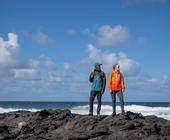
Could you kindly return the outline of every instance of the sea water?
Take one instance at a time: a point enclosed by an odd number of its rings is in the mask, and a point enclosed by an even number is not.
[[[89,108],[88,102],[40,102],[22,101],[16,101],[18,102],[13,101],[7,102],[9,101],[1,101],[0,104],[0,113],[4,113],[21,110],[26,110],[34,112],[37,111],[44,109],[70,109],[72,113],[84,114],[88,114]],[[125,111],[129,111],[137,113],[140,113],[145,116],[151,115],[155,115],[155,116],[170,120],[170,102],[126,102],[125,105]],[[103,102],[102,104],[101,111],[101,115],[110,115],[112,112],[112,103],[110,102]],[[116,106],[117,113],[120,113],[120,106],[117,102],[117,108]],[[98,104],[94,103],[94,114],[96,114],[96,111],[97,105]]]

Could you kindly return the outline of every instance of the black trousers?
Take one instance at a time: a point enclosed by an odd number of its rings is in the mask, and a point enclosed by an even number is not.
[[[112,101],[113,113],[116,113],[116,94],[118,96],[120,103],[121,108],[121,112],[124,113],[124,100],[123,93],[120,89],[120,91],[112,91],[111,93]]]
[[[101,96],[101,91],[92,91],[90,92],[89,105],[89,113],[93,114],[93,103],[96,96],[97,96],[98,105],[97,108],[97,114],[100,114],[101,106],[101,100],[102,94]]]

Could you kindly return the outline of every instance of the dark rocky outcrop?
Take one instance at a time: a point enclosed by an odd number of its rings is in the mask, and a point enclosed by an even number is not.
[[[153,116],[149,116],[145,117],[140,114],[138,114],[131,112],[127,112],[123,117],[122,115],[110,116],[103,115],[99,117],[95,116],[89,116],[85,115],[73,114],[68,110],[41,110],[43,111],[34,112],[22,111],[14,112],[10,113],[0,114],[0,140],[16,139],[19,140],[88,140],[86,139],[95,140],[144,140],[170,140],[170,121],[160,118]]]

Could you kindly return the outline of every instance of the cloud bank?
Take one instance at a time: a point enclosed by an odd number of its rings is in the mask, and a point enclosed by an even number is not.
[[[104,25],[100,27],[97,35],[97,42],[99,45],[108,46],[114,46],[118,44],[126,42],[130,37],[130,34],[127,28],[122,26],[123,25],[117,25],[113,27],[112,27],[109,25]]]
[[[53,61],[49,56],[41,55],[36,58],[29,58],[23,62],[19,57],[21,52],[17,34],[13,33],[8,33],[8,40],[4,40],[1,36],[0,39],[0,73],[1,77],[0,82],[0,87],[1,91],[0,96],[3,101],[3,99],[7,100],[11,98],[11,99],[15,100],[20,99],[24,100],[25,99],[29,100],[30,98],[37,100],[39,99],[44,100],[65,100],[69,101],[71,99],[80,100],[84,100],[88,99],[88,94],[90,89],[90,85],[88,81],[88,75],[95,62],[100,62],[103,64],[103,68],[107,75],[109,74],[112,69],[113,64],[119,63],[122,71],[125,76],[126,85],[128,90],[130,89],[135,91],[148,92],[157,92],[170,93],[170,76],[166,75],[159,79],[151,76],[145,75],[140,74],[141,64],[123,52],[116,53],[111,51],[103,51],[92,44],[88,44],[87,49],[87,55],[80,60],[77,60],[77,64],[73,63],[69,63],[69,61],[63,62],[58,62]]]
[[[106,72],[110,72],[112,69],[113,64],[120,64],[122,72],[127,76],[133,76],[139,73],[140,69],[140,64],[134,60],[128,57],[125,53],[121,52],[117,54],[113,52],[103,52],[99,49],[94,46],[95,45],[89,44],[88,47],[88,56],[82,60],[81,59],[81,63],[86,65],[93,64],[96,62],[101,62],[103,64],[103,68],[104,68]]]

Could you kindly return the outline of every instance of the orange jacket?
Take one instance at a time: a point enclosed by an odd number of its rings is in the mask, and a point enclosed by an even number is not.
[[[117,72],[113,70],[112,71],[110,74],[108,84],[108,88],[113,91],[117,91],[125,89],[124,79],[123,75],[119,72]]]

